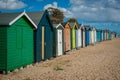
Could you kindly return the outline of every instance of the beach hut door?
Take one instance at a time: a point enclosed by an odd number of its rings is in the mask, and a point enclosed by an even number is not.
[[[83,31],[83,47],[85,47],[85,31]]]
[[[58,43],[58,47],[57,45],[58,51],[58,56],[61,55],[62,55],[62,30],[57,30]]]
[[[81,42],[80,38],[81,40],[81,36],[80,32],[81,32],[79,28],[78,31],[78,45],[77,43],[78,46],[76,47],[80,47],[81,43],[79,42]]]

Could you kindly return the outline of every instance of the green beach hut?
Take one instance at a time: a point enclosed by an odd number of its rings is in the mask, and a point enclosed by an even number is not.
[[[28,16],[25,12],[21,13],[0,13],[0,71],[5,71],[7,74],[7,72],[23,66],[25,66],[34,62],[34,45],[33,36],[34,38],[33,32],[35,31],[32,31],[38,27],[34,24],[34,23]]]
[[[76,32],[78,28],[78,26],[76,22],[70,22],[71,32],[71,50],[72,50],[76,49],[77,45],[76,47]]]

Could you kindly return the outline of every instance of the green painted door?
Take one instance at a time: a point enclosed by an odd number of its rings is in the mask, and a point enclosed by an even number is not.
[[[17,44],[16,44],[18,49],[22,49],[23,37],[23,33],[22,35],[23,32],[22,27],[16,27],[16,31],[17,37],[16,35],[17,39]]]
[[[16,57],[17,56],[15,63],[14,63],[16,66],[13,67],[15,68],[16,67],[20,67],[22,62],[21,59],[22,61],[21,56],[22,56],[22,52],[23,40],[23,28],[21,26],[17,26],[19,27],[16,27],[16,46],[17,50],[16,48],[17,51],[16,55],[17,53]],[[16,64],[16,63],[17,62],[21,64],[17,65]],[[15,56],[11,57],[14,59],[13,57]]]
[[[75,39],[75,31],[73,27],[72,32],[72,48],[73,50],[76,46]]]
[[[31,64],[33,61],[34,50],[33,49],[34,45],[32,44],[34,44],[33,39],[33,32],[32,28],[27,25],[23,26],[22,25],[23,29],[22,33],[23,31],[22,36],[22,57],[21,55],[22,59],[22,64],[23,66],[29,64]]]

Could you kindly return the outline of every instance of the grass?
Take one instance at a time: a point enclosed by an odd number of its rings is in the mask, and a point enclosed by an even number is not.
[[[57,65],[54,69],[54,70],[59,71],[60,70],[64,70],[62,67],[58,66]]]
[[[33,79],[27,78],[24,80],[31,80]]]

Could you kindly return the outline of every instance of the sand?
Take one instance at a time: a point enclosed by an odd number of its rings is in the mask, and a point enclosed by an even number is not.
[[[89,47],[82,48],[79,50],[74,51],[70,52],[66,55],[61,56],[53,59],[31,65],[24,68],[20,70],[16,70],[12,72],[11,72],[7,75],[0,74],[0,80],[120,80],[120,38],[118,38],[111,40],[102,42],[97,44],[93,46],[94,45],[87,46]]]

